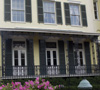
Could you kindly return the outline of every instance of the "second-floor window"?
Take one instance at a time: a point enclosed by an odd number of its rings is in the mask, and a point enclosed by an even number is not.
[[[98,8],[97,1],[94,1],[94,9],[95,19],[98,19]]]
[[[11,5],[12,3],[11,13],[12,11],[11,17],[12,21],[17,22],[24,22],[25,20],[25,0],[12,0]]]
[[[48,23],[53,24],[55,23],[55,3],[53,2],[44,1],[43,3],[43,7],[44,19],[44,23]]]
[[[80,14],[79,5],[70,4],[70,15],[71,21],[71,25],[75,25],[76,26],[80,25]]]

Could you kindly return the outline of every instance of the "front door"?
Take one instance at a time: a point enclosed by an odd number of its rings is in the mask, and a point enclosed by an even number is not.
[[[19,46],[14,47],[13,50],[13,75],[16,76],[22,76],[27,75],[27,67],[26,56],[26,52],[25,48],[19,45]]]
[[[47,66],[47,73],[50,75],[55,75],[59,73],[59,69],[57,59],[57,50],[53,49],[47,49],[46,52]]]
[[[75,73],[78,74],[84,74],[85,72],[85,68],[84,63],[85,65],[84,58],[83,45],[82,44],[78,44],[78,50],[76,51],[74,51],[74,55],[75,65]]]

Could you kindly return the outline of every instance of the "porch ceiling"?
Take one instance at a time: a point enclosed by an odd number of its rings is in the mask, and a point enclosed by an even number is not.
[[[0,28],[0,31],[10,31],[23,32],[31,32],[44,33],[49,33],[62,34],[67,34],[80,35],[88,35],[93,36],[91,35],[96,36],[100,36],[100,33],[96,33],[86,32],[79,31],[65,30],[52,29],[48,29],[34,28]]]

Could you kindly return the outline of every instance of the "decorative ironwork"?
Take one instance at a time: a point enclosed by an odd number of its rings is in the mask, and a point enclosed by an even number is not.
[[[66,65],[66,74],[62,74],[61,75],[60,70],[64,70],[62,69],[64,68],[60,69],[60,67],[58,64],[55,69],[55,66],[49,66],[51,67],[46,66],[46,68],[48,68],[46,71],[45,75],[41,75],[40,72],[40,67],[41,66],[37,65],[33,67],[35,71],[35,74],[31,75],[27,75],[29,74],[27,73],[29,69],[26,68],[29,68],[33,70],[32,67],[23,67],[17,66],[19,67],[13,67],[12,65],[13,69],[13,75],[9,76],[4,76],[0,77],[0,78],[5,79],[12,79],[27,78],[34,78],[38,76],[39,77],[77,77],[75,76],[79,77],[82,76],[80,77],[84,76],[82,77],[87,76],[99,76],[100,74],[100,70],[98,66],[99,65],[92,65],[91,67],[91,71],[93,72],[89,73],[87,72],[87,68],[89,68],[89,66],[84,65],[84,68],[79,67],[81,68],[76,68],[78,69],[78,73],[76,72],[72,74],[68,73],[69,71],[68,65]],[[0,70],[2,70],[1,67]],[[10,68],[9,69],[10,71]],[[23,72],[24,71],[26,72]]]

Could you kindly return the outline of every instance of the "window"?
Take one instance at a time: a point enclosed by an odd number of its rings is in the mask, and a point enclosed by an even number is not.
[[[54,24],[55,22],[55,3],[53,2],[44,1],[43,3],[43,7],[44,19],[44,23],[50,23]]]
[[[75,26],[80,25],[80,16],[79,5],[76,5],[70,4],[70,15],[71,21],[71,25],[77,25]]]
[[[25,1],[23,0],[12,0],[12,21],[13,21],[17,22],[16,21],[20,22],[24,22],[25,20]]]
[[[94,4],[94,9],[95,19],[98,19],[98,8],[97,1],[95,1]]]

